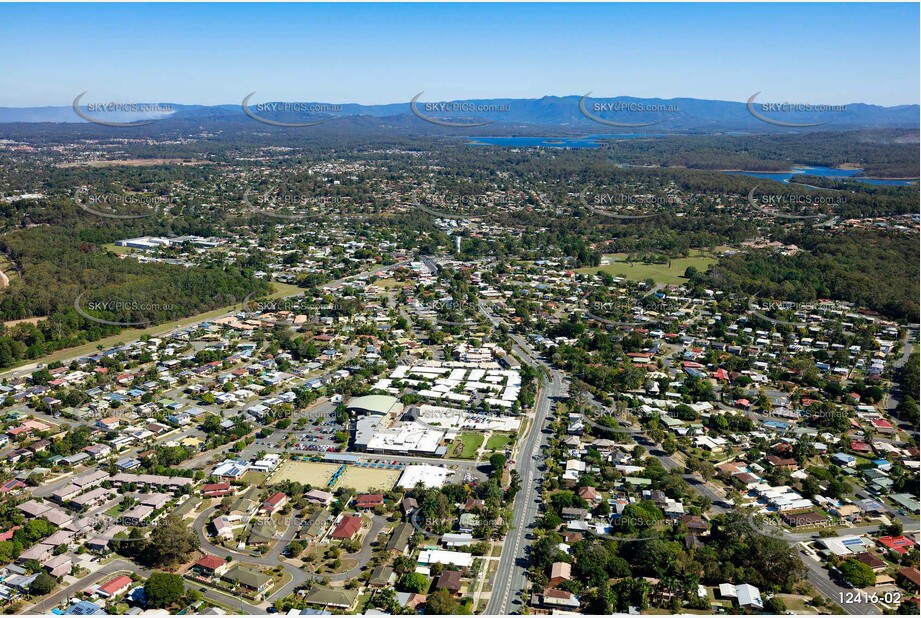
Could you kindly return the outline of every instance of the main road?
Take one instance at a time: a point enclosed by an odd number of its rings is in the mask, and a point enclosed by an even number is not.
[[[550,380],[543,379],[535,401],[533,418],[527,433],[517,447],[514,469],[520,474],[521,488],[513,502],[511,527],[504,541],[498,567],[494,577],[495,584],[485,611],[489,615],[507,615],[522,608],[518,595],[527,588],[527,552],[540,511],[542,478],[543,474],[540,465],[542,450],[546,442],[543,426],[554,404],[553,400],[562,396],[565,390],[565,385],[560,374],[529,352],[526,342],[516,335],[511,335],[514,350],[522,359],[549,372]],[[499,322],[481,305],[480,310],[495,327]]]

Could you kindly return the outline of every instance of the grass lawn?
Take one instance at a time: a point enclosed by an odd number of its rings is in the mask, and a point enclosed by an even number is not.
[[[807,604],[807,598],[805,598],[801,595],[791,594],[777,594],[783,601],[787,609],[794,611],[798,614],[818,614],[818,609]]]
[[[716,262],[715,258],[701,254],[686,258],[676,258],[671,260],[671,267],[667,264],[645,264],[636,262],[632,263],[625,262],[626,254],[605,255],[604,258],[611,263],[595,267],[578,269],[577,272],[594,274],[600,271],[606,272],[612,275],[639,281],[651,279],[657,283],[669,285],[680,284],[687,281],[684,277],[685,270],[690,266],[694,266],[701,272],[706,271],[709,265]]]
[[[113,243],[107,243],[103,245],[103,249],[117,255],[130,254],[135,251],[130,247],[118,246]]]
[[[506,446],[510,445],[512,441],[510,434],[494,433],[489,438],[486,443],[486,450],[493,451],[504,450]]]
[[[123,510],[123,506],[121,502],[120,502],[114,506],[106,511],[105,514],[111,517],[118,517]]]
[[[240,480],[250,485],[263,486],[266,480],[267,474],[259,472],[247,471]]]
[[[484,436],[477,433],[462,433],[454,444],[451,455],[457,457],[464,459],[473,459],[476,455],[477,451],[484,441]],[[458,455],[458,445],[462,445],[461,451]]]
[[[376,286],[384,288],[399,288],[408,287],[412,286],[412,283],[408,281],[398,281],[393,278],[388,278],[384,279],[378,279],[375,283]]]

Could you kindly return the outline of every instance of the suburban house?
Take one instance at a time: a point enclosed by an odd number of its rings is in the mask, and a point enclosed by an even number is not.
[[[356,516],[344,516],[331,534],[330,537],[336,540],[347,540],[352,538],[358,533],[361,528],[361,518]]]
[[[268,587],[272,580],[270,576],[262,573],[236,566],[224,575],[222,579],[232,584],[253,592],[258,596],[262,594]]]
[[[365,494],[355,497],[355,507],[359,509],[368,509],[384,505],[384,496],[381,494]]]
[[[561,583],[572,580],[571,572],[571,564],[564,562],[556,562],[551,567],[549,582],[550,587],[558,587]]]
[[[133,584],[133,582],[131,578],[125,575],[119,575],[97,589],[97,594],[105,598],[111,598],[119,596],[127,591]]]
[[[275,513],[284,507],[284,505],[288,502],[288,498],[283,492],[276,492],[266,500],[262,507],[262,511],[270,515]]]
[[[230,562],[213,555],[205,555],[194,564],[192,569],[198,573],[208,578],[219,577],[228,571],[230,567]]]

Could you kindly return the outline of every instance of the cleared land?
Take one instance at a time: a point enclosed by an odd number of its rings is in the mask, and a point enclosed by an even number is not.
[[[298,461],[286,461],[276,474],[272,477],[271,482],[273,484],[288,480],[299,482],[303,484],[309,484],[314,487],[321,488],[325,488],[335,472],[341,467],[336,464],[332,464]]]
[[[130,248],[131,247],[118,246],[113,243],[108,243],[103,245],[103,249],[117,255],[126,254],[130,254],[134,252],[134,249]]]
[[[638,262],[626,262],[627,254],[604,255],[610,264],[580,269],[576,272],[595,274],[599,270],[613,275],[639,281],[651,279],[657,283],[672,285],[680,284],[688,281],[684,277],[684,273],[689,266],[693,266],[703,273],[710,265],[716,262],[715,258],[705,255],[699,255],[686,258],[678,258],[672,259],[670,264],[646,264]]]
[[[0,253],[0,288],[4,288],[8,286],[12,280],[18,279],[18,274],[15,266],[6,255]]]
[[[352,466],[348,466],[341,476],[335,486],[338,487],[348,487],[360,493],[366,493],[372,490],[388,491],[392,489],[399,478],[401,471],[397,470],[385,470]]]
[[[380,279],[375,282],[375,285],[384,288],[396,288],[411,287],[413,283],[406,281],[401,282],[393,278],[387,278],[385,279]]]
[[[6,328],[11,328],[19,324],[36,324],[47,319],[47,317],[36,317],[32,318],[26,318],[18,320],[14,320],[6,321],[3,323]]]

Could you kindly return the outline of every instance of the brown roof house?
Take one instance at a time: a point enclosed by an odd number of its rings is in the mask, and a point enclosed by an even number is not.
[[[701,516],[686,514],[680,517],[680,522],[686,526],[690,533],[697,535],[703,535],[707,534],[710,525]]]
[[[563,583],[572,579],[571,570],[571,564],[564,562],[555,562],[551,567],[549,582],[550,587],[556,587]]]
[[[461,571],[444,569],[436,583],[436,589],[443,589],[448,591],[452,594],[459,594],[461,590],[462,586],[461,580],[463,575]]]

